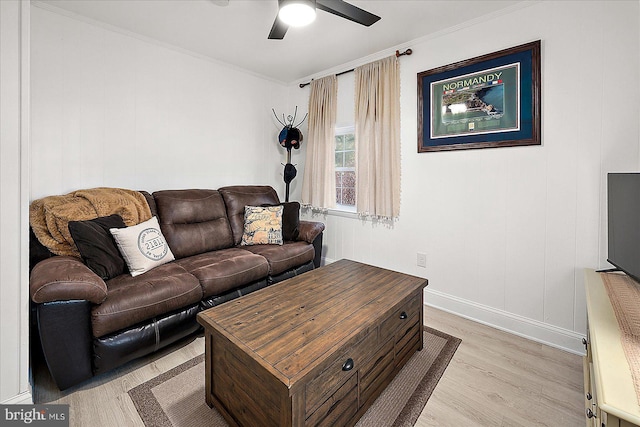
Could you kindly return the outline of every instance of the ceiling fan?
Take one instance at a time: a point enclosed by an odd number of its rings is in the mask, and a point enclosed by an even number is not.
[[[319,9],[368,27],[382,18],[355,6],[342,0],[278,0],[279,6],[279,12],[274,22],[268,37],[268,39],[274,39],[279,40],[283,39],[289,27],[306,25],[315,19],[315,10]]]

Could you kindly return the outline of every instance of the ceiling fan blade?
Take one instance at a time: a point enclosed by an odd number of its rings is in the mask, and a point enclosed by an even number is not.
[[[289,27],[288,25],[284,23],[276,16],[273,25],[269,34],[268,39],[272,39],[281,40],[283,39]]]
[[[365,26],[370,26],[382,18],[348,3],[342,0],[316,0],[316,7],[321,10],[334,14]]]

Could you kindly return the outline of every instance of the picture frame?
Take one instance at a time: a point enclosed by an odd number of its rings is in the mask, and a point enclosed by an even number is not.
[[[417,73],[418,93],[418,153],[427,152],[502,147],[541,145],[541,40],[532,42],[425,71]]]

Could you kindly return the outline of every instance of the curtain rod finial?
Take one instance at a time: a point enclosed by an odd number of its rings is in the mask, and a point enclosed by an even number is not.
[[[406,55],[410,55],[414,52],[411,51],[413,50],[409,48],[410,49],[405,50],[405,52],[400,53],[399,49],[398,51],[397,49],[395,53],[396,57],[398,57]]]

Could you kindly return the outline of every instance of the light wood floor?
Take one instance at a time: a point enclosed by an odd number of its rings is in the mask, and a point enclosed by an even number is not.
[[[415,426],[490,426],[497,427],[538,426],[565,427],[585,425],[583,387],[582,357],[535,342],[428,307],[425,310],[425,324],[463,340],[423,411]]]
[[[585,425],[584,413],[581,357],[534,342],[428,307],[425,311],[425,322],[428,326],[461,338],[462,342],[415,426],[452,426],[459,427],[482,426],[498,427],[537,426],[565,427]],[[71,426],[143,426],[141,421],[127,393],[132,388],[204,352],[204,341],[201,336],[189,341],[127,365],[111,373],[100,376],[80,386],[61,392],[53,385],[46,369],[41,366],[34,366],[34,400],[38,403],[65,403],[70,405]]]

